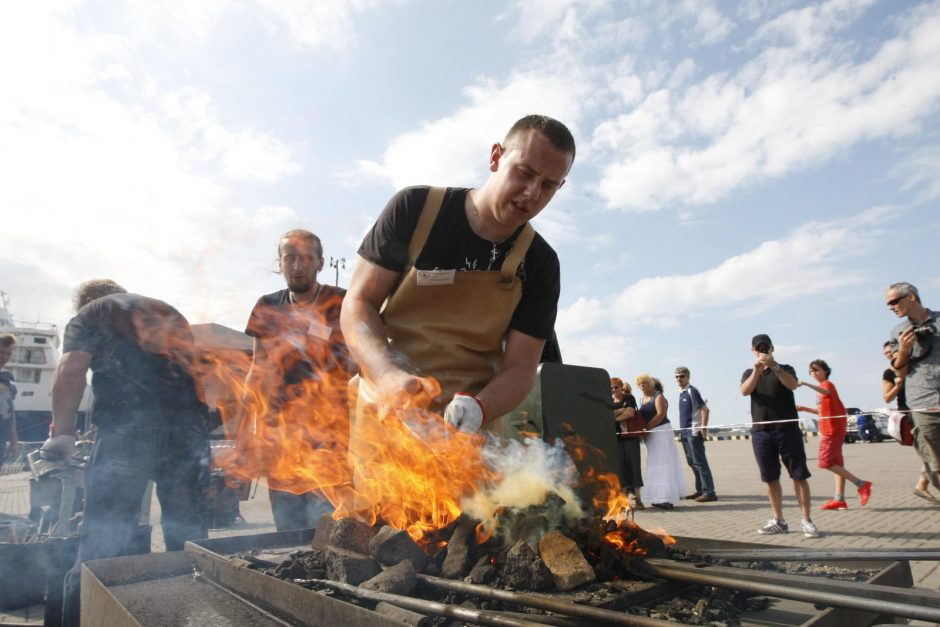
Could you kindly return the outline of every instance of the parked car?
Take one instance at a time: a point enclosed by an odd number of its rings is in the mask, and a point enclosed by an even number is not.
[[[847,422],[847,432],[844,441],[851,443],[859,439],[874,442],[880,442],[891,437],[888,431],[888,414],[879,411],[864,413],[858,408],[853,407],[846,410],[848,415]],[[859,429],[859,421],[863,426],[862,432]]]

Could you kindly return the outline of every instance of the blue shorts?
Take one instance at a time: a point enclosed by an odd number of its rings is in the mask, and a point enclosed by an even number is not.
[[[806,480],[812,477],[807,465],[807,460],[801,431],[797,428],[779,428],[753,431],[751,435],[752,448],[759,468],[762,481],[766,483],[778,481],[781,474],[781,461],[786,468],[792,480]]]

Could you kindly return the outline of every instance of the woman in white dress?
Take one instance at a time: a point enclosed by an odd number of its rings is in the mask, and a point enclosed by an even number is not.
[[[645,440],[647,448],[647,464],[644,490],[646,501],[654,507],[665,509],[671,509],[677,504],[685,490],[684,476],[671,425],[667,417],[668,404],[662,393],[662,388],[653,377],[646,373],[636,376],[636,382],[643,395],[639,411],[646,422],[648,434]]]

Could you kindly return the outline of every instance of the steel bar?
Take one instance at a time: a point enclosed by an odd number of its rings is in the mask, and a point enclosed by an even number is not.
[[[569,616],[588,619],[606,624],[647,626],[654,627],[675,624],[669,622],[636,615],[577,604],[534,593],[526,593],[512,592],[485,586],[424,575],[418,575],[419,580],[439,589],[471,595],[491,600],[496,600],[551,611]]]
[[[523,620],[500,615],[492,612],[478,610],[399,595],[369,590],[349,584],[329,580],[317,579],[295,579],[294,582],[301,585],[315,584],[332,588],[362,599],[379,602],[384,602],[417,612],[452,618],[476,624],[497,627],[535,627],[544,624],[527,620]]]
[[[935,622],[940,622],[940,595],[929,591],[912,592],[884,586],[846,582],[835,582],[829,579],[790,575],[777,575],[749,570],[715,566],[698,567],[661,559],[648,559],[647,563],[665,578],[717,587],[730,588],[775,597],[795,600],[833,607],[849,608],[898,617]],[[832,587],[842,588],[837,592],[831,591]],[[774,579],[780,583],[773,583],[767,579]]]
[[[863,550],[806,550],[782,548],[771,549],[696,549],[692,552],[701,555],[708,555],[730,561],[804,561],[808,562],[823,561],[894,561],[911,560],[934,561],[940,560],[940,549],[885,549]]]

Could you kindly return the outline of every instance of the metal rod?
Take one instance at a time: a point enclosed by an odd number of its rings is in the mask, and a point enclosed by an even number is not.
[[[752,570],[734,574],[728,571],[743,570],[709,566],[701,567],[678,566],[669,560],[647,559],[648,563],[663,577],[692,583],[733,589],[834,607],[850,608],[875,613],[940,623],[940,605],[928,595],[923,595],[921,603],[933,601],[931,605],[918,604],[904,601],[904,593],[895,594],[885,593],[886,586],[879,586],[881,593],[878,598],[863,598],[873,586],[869,584],[855,584],[850,591],[844,593],[797,587],[783,583],[774,583],[756,580]],[[790,581],[795,582],[799,579],[819,582],[819,578],[788,576]]]
[[[497,600],[555,612],[569,616],[588,619],[607,624],[659,627],[666,625],[674,625],[674,623],[631,614],[582,605],[560,600],[540,594],[512,592],[484,586],[423,575],[418,575],[419,580],[439,589],[467,594],[491,600]]]
[[[778,548],[779,549],[697,549],[693,552],[700,555],[708,555],[730,561],[896,561],[909,560],[935,561],[940,560],[940,550],[934,549],[905,549],[846,550],[806,550]]]
[[[205,575],[197,571],[193,575],[194,580],[203,582],[223,592],[251,608],[254,611],[258,612],[266,618],[278,624],[290,627],[291,623],[287,622],[238,594],[232,591]]]
[[[544,624],[527,620],[523,620],[505,616],[490,612],[461,607],[437,602],[370,590],[348,584],[330,580],[316,579],[295,579],[294,582],[303,585],[315,584],[329,587],[362,599],[379,602],[383,601],[413,611],[456,619],[476,624],[498,627],[535,627]]]

